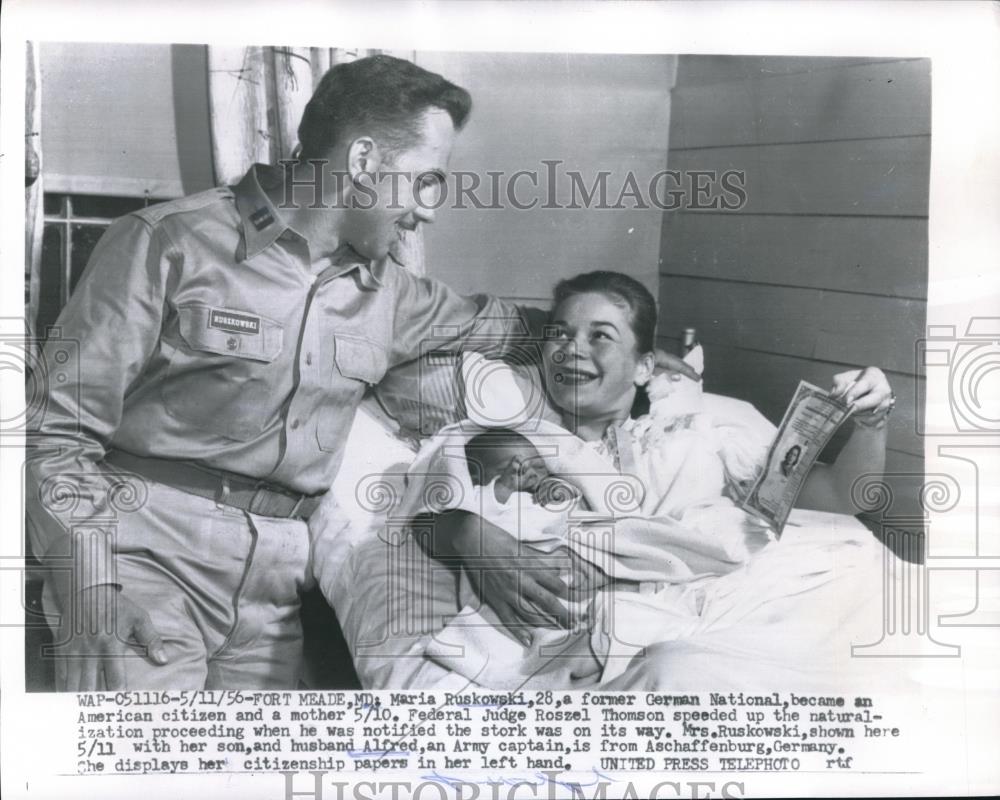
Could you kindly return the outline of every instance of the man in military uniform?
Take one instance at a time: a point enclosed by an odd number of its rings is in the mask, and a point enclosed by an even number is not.
[[[284,170],[255,164],[235,187],[219,188],[130,214],[110,225],[58,322],[61,339],[78,341],[71,363],[61,363],[59,373],[76,377],[49,385],[45,412],[30,439],[27,494],[33,550],[48,567],[47,598],[63,613],[56,678],[60,689],[295,687],[301,660],[300,592],[314,581],[307,519],[336,475],[354,413],[367,387],[377,384],[389,368],[415,358],[434,327],[450,326],[458,346],[471,329],[496,335],[496,354],[502,354],[511,317],[519,314],[537,330],[543,316],[488,298],[463,298],[439,282],[407,273],[392,257],[403,232],[433,220],[433,193],[444,177],[454,138],[472,107],[467,91],[405,60],[376,56],[331,68],[312,97],[299,127],[300,157]],[[139,476],[135,508],[107,525],[108,488],[115,475]],[[558,612],[561,581],[547,574],[539,580],[552,589],[551,608]],[[61,502],[69,486],[74,503]]]

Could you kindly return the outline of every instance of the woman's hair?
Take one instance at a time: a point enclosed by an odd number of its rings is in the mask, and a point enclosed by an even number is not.
[[[629,310],[629,322],[636,339],[637,350],[640,354],[654,351],[657,316],[657,310],[655,300],[647,288],[637,280],[625,274],[612,271],[599,270],[581,274],[558,282],[553,293],[553,311],[566,300],[576,295],[588,293],[602,294],[617,304],[626,306]],[[651,404],[645,387],[637,388],[630,415],[636,418],[648,413]]]
[[[611,301],[628,307],[630,325],[635,336],[639,353],[653,352],[655,345],[655,339],[657,312],[655,300],[647,288],[634,278],[622,273],[601,270],[585,273],[560,281],[554,289],[553,310],[572,296],[588,293],[597,293],[607,296]]]
[[[457,131],[463,126],[471,110],[472,102],[468,92],[437,74],[424,69],[406,60],[384,55],[377,55],[337,65],[327,71],[306,107],[298,129],[298,137],[301,144],[300,160],[320,158],[347,136],[366,134],[378,137],[383,148],[390,153],[414,146],[420,139],[423,112],[433,107],[447,111]]]

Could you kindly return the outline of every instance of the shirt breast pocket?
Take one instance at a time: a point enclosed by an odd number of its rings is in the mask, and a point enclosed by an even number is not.
[[[178,308],[179,343],[173,350],[162,390],[162,398],[166,409],[173,417],[199,429],[239,441],[248,441],[259,435],[270,421],[276,418],[280,404],[280,365],[275,363],[283,347],[283,327],[280,323],[253,313],[200,305],[188,305]]]
[[[331,377],[334,402],[324,402],[319,411],[316,430],[319,449],[330,452],[338,452],[345,446],[356,407],[367,387],[377,384],[384,376],[388,368],[388,356],[385,346],[359,335],[335,333],[328,339],[333,346],[334,371]]]
[[[384,347],[368,339],[353,335],[335,334],[333,338],[334,346],[334,359],[337,370],[343,377],[361,381],[370,386],[379,382],[387,371],[388,357]]]

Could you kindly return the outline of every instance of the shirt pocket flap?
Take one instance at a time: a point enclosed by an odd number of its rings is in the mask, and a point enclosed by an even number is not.
[[[369,384],[376,384],[382,379],[388,367],[388,357],[384,347],[367,339],[337,333],[334,337],[334,358],[338,370],[344,377],[362,381]]]
[[[283,326],[271,319],[245,311],[199,305],[191,305],[178,308],[179,331],[186,344],[192,349],[264,362],[272,362],[281,351],[283,342]]]

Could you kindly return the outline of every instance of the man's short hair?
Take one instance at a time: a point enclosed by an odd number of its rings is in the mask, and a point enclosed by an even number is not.
[[[449,114],[457,131],[464,125],[471,110],[472,100],[468,92],[437,74],[424,69],[406,60],[384,55],[378,55],[336,65],[327,71],[306,107],[298,129],[301,160],[322,158],[331,148],[349,136],[371,135],[389,153],[407,149],[418,142],[421,134],[423,113],[432,108],[442,109]]]

